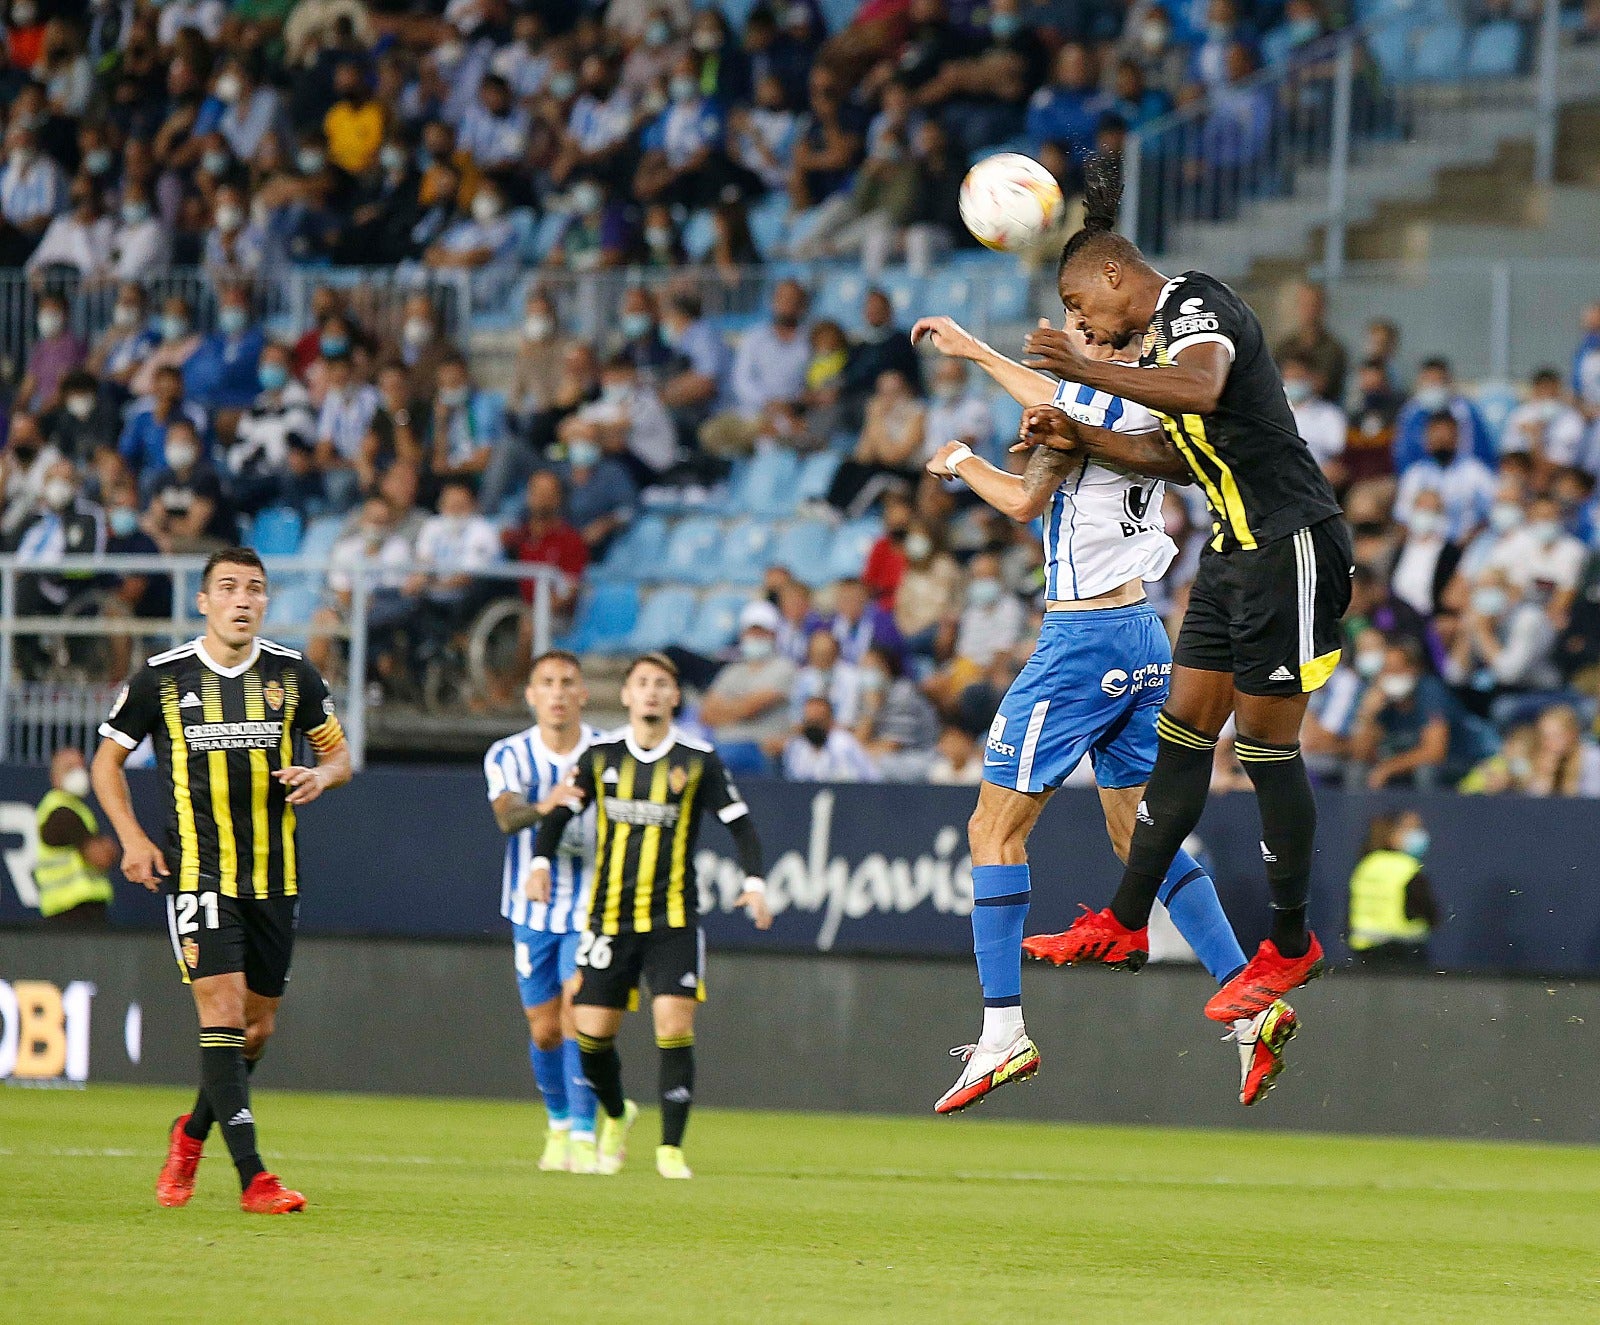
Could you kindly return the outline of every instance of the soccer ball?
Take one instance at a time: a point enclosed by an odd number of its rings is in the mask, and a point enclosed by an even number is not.
[[[1014,252],[1032,247],[1053,230],[1063,215],[1065,204],[1061,189],[1052,175],[1035,160],[1017,153],[1000,153],[981,160],[969,170],[960,188],[959,211],[967,230],[983,245],[994,250]]]

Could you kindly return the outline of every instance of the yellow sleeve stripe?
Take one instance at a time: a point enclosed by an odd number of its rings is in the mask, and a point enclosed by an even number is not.
[[[330,753],[344,743],[344,734],[337,717],[330,715],[321,725],[307,732],[307,738],[314,749],[323,754]]]

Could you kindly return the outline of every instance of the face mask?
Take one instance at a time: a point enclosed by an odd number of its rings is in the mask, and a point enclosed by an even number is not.
[[[1020,30],[1020,19],[1017,15],[1010,13],[996,13],[991,16],[989,25],[991,33],[996,39],[1007,40],[1015,35]]]
[[[602,196],[598,186],[585,182],[573,189],[572,200],[575,211],[581,215],[586,215],[599,209],[602,204]]]
[[[87,797],[91,789],[90,776],[86,769],[79,767],[75,767],[63,774],[61,780],[61,790],[72,796],[81,799]]]
[[[1473,610],[1482,616],[1496,617],[1504,613],[1509,604],[1509,597],[1504,589],[1490,586],[1473,590],[1470,599]]]
[[[222,74],[217,80],[215,87],[215,94],[223,103],[232,104],[238,100],[242,91],[241,80],[238,75],[230,72]]]
[[[1382,676],[1378,682],[1381,692],[1391,701],[1401,701],[1407,698],[1414,692],[1416,685],[1416,678],[1409,675],[1391,675]]]
[[[277,391],[286,386],[289,379],[289,373],[287,367],[282,364],[274,362],[260,364],[258,372],[258,380],[262,388],[267,391]]]
[[[67,412],[73,417],[81,422],[86,420],[92,415],[95,404],[95,397],[91,395],[76,394],[66,397],[65,404]]]
[[[803,724],[800,730],[803,738],[819,750],[825,746],[829,735],[829,729],[826,725],[814,723]]]
[[[1540,520],[1529,523],[1528,529],[1531,536],[1542,546],[1548,546],[1554,543],[1559,537],[1561,533],[1561,527],[1557,522],[1548,520]]]
[[[740,640],[740,653],[745,660],[754,662],[771,658],[775,651],[775,642],[771,637],[764,635],[747,635]]]
[[[420,347],[429,344],[433,337],[433,327],[431,322],[424,318],[412,318],[405,322],[401,333],[406,344],[413,347]]]
[[[1494,504],[1490,512],[1490,525],[1495,532],[1504,533],[1515,527],[1523,517],[1521,508],[1516,502],[1501,501]]]
[[[1421,859],[1427,851],[1431,841],[1430,835],[1425,828],[1415,827],[1406,830],[1401,836],[1399,846],[1401,851],[1417,859]]]
[[[219,206],[216,210],[216,222],[219,230],[226,234],[233,234],[243,227],[245,219],[245,214],[242,208],[232,204]]]
[[[1292,21],[1286,26],[1286,34],[1291,44],[1300,45],[1316,40],[1321,34],[1320,22],[1313,18],[1306,18]]]
[[[1448,387],[1431,385],[1416,389],[1414,398],[1417,404],[1422,410],[1432,413],[1445,408],[1449,403],[1450,397]]]
[[[194,465],[198,459],[198,450],[193,444],[180,442],[167,445],[164,452],[167,465],[174,471],[183,471]]]
[[[111,510],[108,517],[110,526],[114,535],[124,538],[131,536],[138,529],[138,513],[132,509],[125,507],[118,507]]]
[[[576,468],[592,468],[598,463],[601,453],[597,444],[589,440],[579,439],[569,443],[567,448],[569,463]]]
[[[382,169],[391,173],[400,173],[405,167],[407,158],[403,149],[393,144],[386,144],[380,150],[379,159]]]
[[[685,102],[693,98],[696,93],[696,84],[692,78],[680,75],[672,78],[669,84],[669,95],[672,101],[680,103]]]
[[[500,204],[498,199],[492,196],[480,194],[474,198],[471,210],[473,218],[480,223],[493,222],[500,214]]]
[[[573,96],[577,88],[577,80],[576,75],[568,71],[558,71],[550,76],[548,84],[549,90],[553,96],[559,100],[565,100]]]
[[[907,556],[911,561],[922,561],[931,555],[932,549],[931,541],[928,536],[919,532],[910,534],[905,538],[904,549]]]
[[[1166,24],[1146,22],[1138,33],[1140,46],[1148,53],[1158,53],[1164,49],[1168,40],[1168,32]]]
[[[125,224],[132,226],[144,223],[149,217],[151,213],[149,205],[143,202],[132,201],[123,203],[121,209],[121,215]]]
[[[864,693],[875,694],[886,689],[888,684],[888,677],[884,674],[872,669],[863,669],[859,677],[859,687]]]
[[[1312,388],[1310,382],[1303,379],[1289,379],[1284,382],[1285,393],[1291,405],[1303,403],[1312,396]]]
[[[136,326],[140,320],[140,310],[135,306],[118,304],[114,307],[113,316],[113,323],[116,327],[126,329]]]
[[[459,408],[467,403],[469,392],[468,387],[454,387],[446,389],[441,389],[438,393],[438,401],[447,408]]]
[[[229,158],[226,153],[218,151],[208,151],[202,155],[202,168],[208,173],[215,176],[225,173],[229,164]]]
[[[63,478],[54,478],[43,484],[42,493],[45,503],[55,510],[61,511],[71,504],[75,495],[75,487],[71,481]]]
[[[549,338],[553,331],[553,321],[549,316],[542,314],[529,314],[525,319],[523,326],[524,337],[530,341],[542,341]]]
[[[174,314],[164,314],[160,321],[161,332],[163,340],[170,343],[181,340],[187,334],[188,328],[187,320],[183,316]]]
[[[64,316],[56,310],[46,310],[40,312],[37,319],[38,334],[43,338],[50,338],[60,333],[64,324]]]
[[[651,325],[651,321],[648,314],[636,312],[622,314],[620,321],[620,326],[625,338],[631,340],[641,338],[649,332]]]
[[[1381,671],[1384,661],[1384,653],[1380,650],[1368,650],[1356,654],[1354,667],[1357,673],[1363,680],[1370,680]]]
[[[336,358],[348,354],[350,347],[350,343],[347,337],[325,335],[320,338],[319,347],[323,358]]]
[[[613,405],[619,405],[627,401],[631,393],[631,387],[625,383],[608,383],[602,385],[600,398],[603,402]]]
[[[1524,756],[1510,756],[1507,761],[1507,767],[1513,778],[1519,781],[1525,781],[1532,776],[1532,765],[1530,760]]]
[[[301,148],[296,155],[296,163],[298,172],[305,175],[313,174],[321,170],[324,164],[325,158],[322,152],[314,148]]]
[[[1001,595],[1002,587],[998,581],[984,578],[971,581],[968,588],[968,599],[971,604],[980,608],[990,606],[997,602]]]
[[[721,45],[721,36],[713,30],[707,29],[701,29],[695,31],[692,37],[692,45],[695,50],[702,53],[710,53],[719,50]]]
[[[645,236],[648,246],[655,250],[665,250],[670,247],[672,239],[672,230],[670,226],[660,225],[646,227]]]
[[[1409,524],[1410,532],[1420,538],[1430,538],[1443,534],[1447,525],[1443,513],[1431,511],[1417,511],[1412,514]]]
[[[89,151],[83,156],[83,165],[90,174],[98,176],[106,173],[110,170],[112,163],[112,156],[109,150],[104,148],[96,148]]]
[[[658,48],[667,44],[670,38],[670,27],[666,22],[658,19],[651,22],[646,29],[644,40],[647,45],[653,48]]]

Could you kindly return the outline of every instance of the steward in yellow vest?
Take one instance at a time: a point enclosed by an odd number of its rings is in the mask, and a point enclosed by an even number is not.
[[[41,917],[57,924],[103,924],[113,894],[108,872],[118,855],[114,841],[99,832],[98,820],[83,798],[89,794],[89,777],[81,751],[68,748],[57,752],[51,763],[51,788],[36,809],[39,846],[33,877],[38,892]]]
[[[1366,853],[1357,865],[1350,882],[1349,945],[1362,965],[1425,965],[1426,943],[1438,918],[1437,905],[1421,860],[1429,844],[1429,835],[1415,811],[1405,811],[1395,816],[1378,816],[1369,829]]]

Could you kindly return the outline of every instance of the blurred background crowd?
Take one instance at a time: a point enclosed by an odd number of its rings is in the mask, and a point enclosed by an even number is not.
[[[976,271],[954,204],[967,162],[993,144],[1029,150],[1073,191],[1079,162],[1175,107],[1207,104],[1217,130],[1196,139],[1196,168],[1252,132],[1256,67],[1314,57],[1315,41],[1350,18],[1313,0],[1058,0],[791,2],[693,10],[685,0],[367,5],[355,0],[97,0],[91,5],[12,0],[4,8],[0,254],[7,320],[0,543],[37,571],[18,577],[16,612],[165,620],[173,609],[170,576],[52,572],[62,555],[199,553],[237,540],[326,564],[325,575],[280,580],[268,631],[299,644],[331,675],[345,670],[355,564],[366,563],[367,686],[375,701],[407,702],[430,661],[456,650],[491,610],[510,625],[509,663],[472,703],[510,704],[531,645],[530,586],[481,574],[501,564],[549,568],[559,640],[595,657],[670,646],[692,686],[690,712],[736,767],[808,779],[978,781],[988,723],[1038,630],[1043,578],[1040,539],[921,470],[938,445],[958,437],[1002,465],[1017,414],[957,363],[920,356],[906,335],[923,308],[870,281],[888,268]],[[1574,357],[1517,385],[1472,390],[1387,322],[1349,346],[1328,331],[1319,289],[1302,287],[1275,348],[1302,432],[1347,504],[1359,563],[1344,663],[1315,700],[1305,746],[1327,780],[1564,795],[1600,793],[1600,755],[1591,736],[1600,684],[1600,571],[1594,489],[1600,466],[1600,304],[1574,332]],[[125,676],[137,641],[127,633],[75,654],[23,635],[15,663],[22,678]],[[1168,492],[1166,522],[1184,555],[1152,595],[1175,627],[1210,521],[1194,488]],[[643,273],[605,286],[610,303],[580,319],[571,282],[613,269]],[[845,300],[830,259],[869,274]],[[758,292],[735,317],[722,296],[734,285]],[[1223,742],[1217,784],[1243,784]],[[318,276],[366,266],[373,283]],[[506,312],[489,337],[476,313]]]

